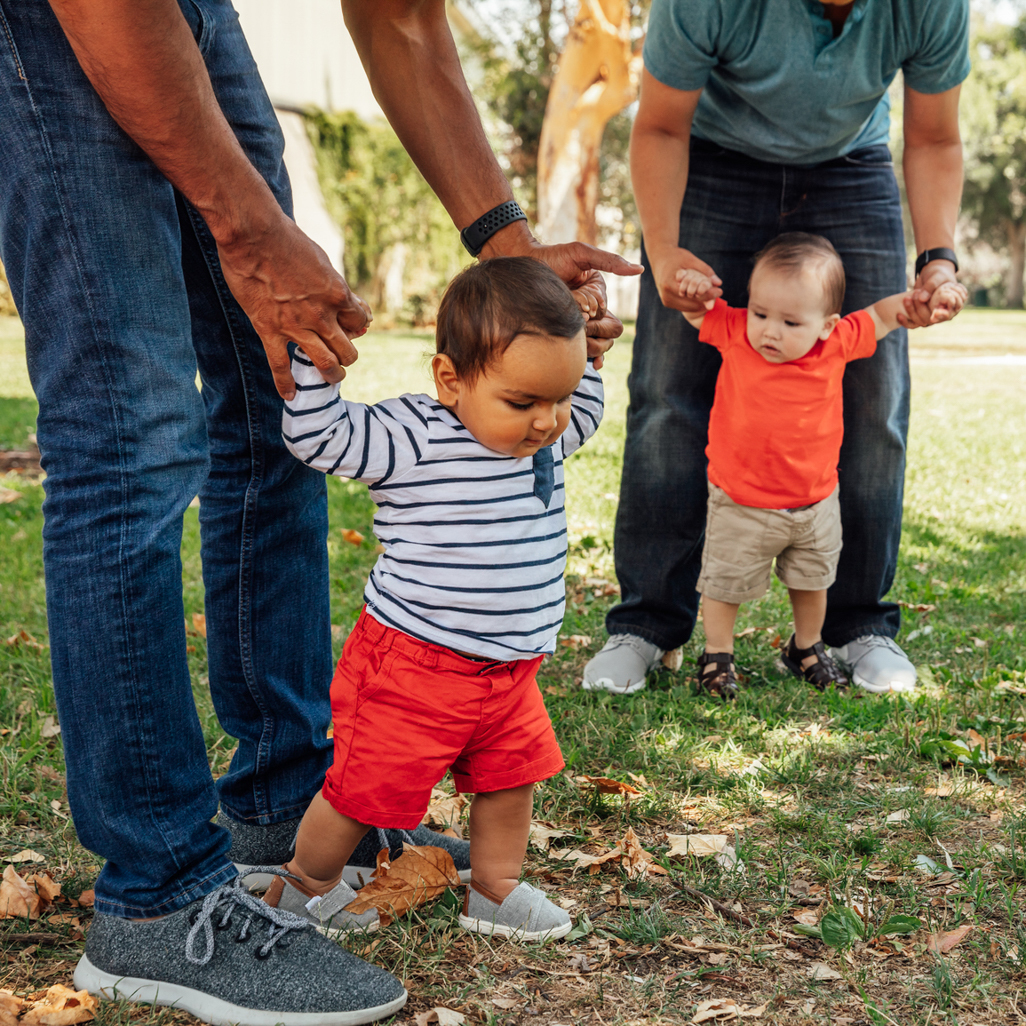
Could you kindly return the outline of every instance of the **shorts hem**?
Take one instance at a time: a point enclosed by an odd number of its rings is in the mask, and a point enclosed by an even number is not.
[[[787,588],[802,591],[813,591],[826,590],[836,581],[836,570],[829,574],[816,577],[808,577],[794,574],[793,580],[791,574],[777,572],[777,576]]]
[[[350,797],[345,797],[334,792],[325,784],[322,790],[322,795],[335,811],[356,821],[371,827],[411,831],[420,826],[427,808],[427,803],[419,812],[405,814],[373,808]]]
[[[562,770],[566,765],[561,753],[557,753],[555,758],[547,757],[503,774],[483,774],[474,779],[470,776],[451,771],[457,791],[463,794],[468,793],[473,794],[509,790],[546,780]]]
[[[718,601],[731,604],[739,604],[755,600],[763,595],[769,590],[770,584],[768,580],[763,584],[743,591],[731,591],[700,579],[695,588],[705,597]]]

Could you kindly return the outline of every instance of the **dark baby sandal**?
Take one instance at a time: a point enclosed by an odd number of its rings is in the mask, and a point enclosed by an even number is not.
[[[699,670],[698,689],[719,697],[724,700],[729,701],[736,698],[739,688],[737,675],[734,666],[734,654],[726,652],[703,652],[696,660]]]
[[[820,691],[824,691],[833,684],[836,688],[846,688],[850,682],[838,665],[826,651],[824,644],[821,640],[805,650],[796,646],[795,635],[792,635],[787,644],[781,651],[781,661],[795,676],[811,684]],[[803,660],[815,655],[816,661],[806,666],[802,665]]]

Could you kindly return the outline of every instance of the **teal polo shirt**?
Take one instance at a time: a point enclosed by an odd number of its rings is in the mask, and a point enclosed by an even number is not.
[[[822,4],[813,0],[653,0],[644,50],[645,68],[660,82],[677,90],[702,90],[691,130],[700,138],[765,161],[802,165],[825,162],[866,146],[889,142],[889,103],[887,89],[900,68],[907,86],[920,93],[935,94],[955,87],[969,75],[969,0],[857,0],[836,40]]]

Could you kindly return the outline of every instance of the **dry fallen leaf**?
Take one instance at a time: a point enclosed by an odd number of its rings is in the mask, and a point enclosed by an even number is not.
[[[442,893],[448,886],[460,886],[460,880],[451,855],[443,849],[435,846],[415,846],[404,843],[404,853],[391,862],[388,858],[388,849],[383,849],[377,855],[377,868],[370,882],[359,891],[357,898],[346,908],[358,914],[376,908],[385,925],[392,918],[420,905]]]
[[[416,1026],[431,1026],[436,1023],[440,1026],[461,1026],[465,1021],[465,1016],[459,1012],[445,1007],[437,1006],[426,1012],[417,1014],[414,1018]]]
[[[792,913],[793,918],[798,922],[804,925],[811,926],[816,926],[819,921],[817,911],[810,909]]]
[[[355,546],[361,546],[364,540],[364,535],[355,529],[345,528],[340,528],[341,537],[347,542]]]
[[[97,999],[84,990],[76,991],[63,985],[57,984],[49,988],[43,998],[32,1003],[21,1019],[22,1026],[66,1026],[91,1020],[98,1005]]]
[[[17,1026],[18,1018],[26,1002],[11,991],[6,989],[0,989],[0,1026]]]
[[[813,962],[808,966],[807,975],[813,979],[820,980],[828,980],[841,979],[843,975],[824,962]]]
[[[629,798],[643,794],[644,792],[627,783],[604,777],[585,776],[577,777],[577,783],[594,785],[600,793],[622,795]]]
[[[594,967],[590,961],[586,953],[581,952],[568,956],[568,960],[570,965],[571,970],[580,973],[587,973],[593,970]]]
[[[5,645],[12,648],[21,647],[42,651],[47,647],[39,642],[26,630],[22,629],[5,640]]]
[[[491,999],[491,1003],[500,1009],[507,1010],[517,1007],[521,1003],[518,1000],[509,998],[496,997]]]
[[[622,853],[621,848],[617,847],[595,855],[586,853],[576,849],[555,849],[550,853],[553,858],[561,860],[574,861],[573,872],[581,869],[597,867],[607,862],[620,859]]]
[[[560,638],[560,644],[564,647],[570,648],[575,650],[590,645],[593,639],[589,636],[585,635],[572,635]]]
[[[927,949],[936,954],[944,954],[950,951],[962,941],[973,929],[972,925],[968,924],[949,932],[938,932],[930,935],[927,942]]]
[[[448,829],[453,829],[458,831],[462,815],[462,811],[468,803],[465,797],[459,794],[451,795],[439,788],[432,788],[429,805],[422,821],[424,825],[432,825]]]
[[[700,1002],[697,1006],[691,1021],[696,1024],[715,1019],[727,1020],[739,1017],[739,1009],[737,1003],[732,999],[714,999]]]
[[[677,856],[690,855],[703,856],[714,855],[724,852],[727,847],[728,835],[695,834],[681,835],[667,833],[666,837],[670,847],[668,852],[668,856]]]
[[[44,900],[29,883],[19,876],[12,865],[7,865],[0,880],[0,918],[26,918],[34,919],[39,916]]]
[[[898,823],[907,821],[910,817],[910,813],[908,809],[905,809],[889,814],[886,818],[885,822],[890,823]]]
[[[667,870],[655,862],[653,858],[642,846],[635,832],[632,827],[628,827],[620,844],[622,855],[621,864],[625,869],[629,878],[636,880],[644,879],[650,875],[668,875]]]
[[[755,1006],[748,1006],[744,1005],[739,1008],[739,1013],[742,1018],[758,1018],[763,1016],[770,1002],[766,1002],[761,1005]],[[835,1026],[839,1022],[835,1017],[834,1022]]]
[[[683,651],[680,647],[665,652],[661,659],[662,665],[673,672],[679,671],[683,665]]]
[[[207,636],[205,614],[199,613],[192,613],[192,619],[193,629],[195,630],[196,634],[205,639]]]
[[[91,907],[94,905],[95,897],[94,889],[89,889],[82,892],[77,899],[80,905],[84,907]]]
[[[954,789],[952,785],[948,784],[943,784],[936,787],[929,787],[924,790],[924,794],[928,796],[947,797],[953,793]]]
[[[529,843],[543,851],[548,850],[551,839],[567,836],[571,832],[557,828],[549,821],[532,821],[529,834]]]
[[[57,897],[61,896],[61,886],[52,879],[49,874],[44,873],[42,874],[35,874],[27,879],[28,884],[33,885],[46,904],[52,903]]]
[[[45,862],[45,857],[41,855],[37,852],[31,849],[24,849],[11,857],[7,860],[12,863],[20,863],[27,862],[38,863]]]
[[[58,736],[61,732],[61,727],[53,715],[44,717],[40,733],[42,738],[50,738]]]

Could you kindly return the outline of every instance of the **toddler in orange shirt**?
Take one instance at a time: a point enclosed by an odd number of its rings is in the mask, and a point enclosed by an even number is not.
[[[842,380],[846,363],[874,355],[877,341],[899,326],[898,315],[904,313],[904,293],[890,296],[844,318],[840,316],[845,287],[844,267],[833,245],[823,237],[794,231],[774,238],[755,258],[747,310],[729,308],[723,300],[703,300],[715,283],[695,269],[678,273],[680,294],[704,302],[704,309],[683,314],[699,332],[699,340],[718,348],[722,358],[709,425],[708,459],[709,505],[701,572],[697,587],[702,595],[706,648],[698,659],[700,688],[728,699],[737,695],[737,680],[733,659],[733,630],[740,603],[758,598],[768,589],[774,558],[778,577],[789,590],[795,631],[781,651],[782,662],[796,675],[819,689],[848,684],[821,639],[829,586],[834,582],[842,543],[837,468],[842,437]],[[954,300],[961,284],[941,286]]]

